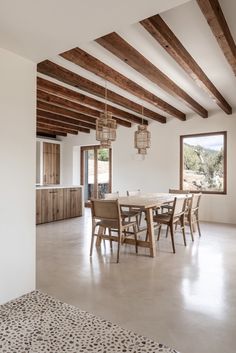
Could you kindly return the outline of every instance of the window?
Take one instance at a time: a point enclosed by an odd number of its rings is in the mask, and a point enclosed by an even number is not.
[[[227,146],[227,132],[218,132],[214,133],[209,133],[199,134],[180,136],[180,188],[189,190],[193,192],[200,191],[204,193],[221,194],[226,194],[226,160],[227,154],[226,150]]]

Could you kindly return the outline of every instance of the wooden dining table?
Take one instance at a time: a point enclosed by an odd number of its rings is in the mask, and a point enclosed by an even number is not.
[[[163,193],[142,193],[136,196],[129,196],[119,197],[118,199],[121,207],[137,208],[146,213],[146,223],[147,225],[145,229],[141,230],[142,231],[147,230],[147,235],[145,240],[138,240],[138,246],[141,247],[149,248],[151,257],[156,257],[156,250],[154,232],[153,214],[153,210],[157,209],[166,204],[172,203],[176,197],[189,197],[188,195],[178,194],[180,195],[175,194]],[[125,238],[124,243],[135,245],[135,240],[131,238]]]

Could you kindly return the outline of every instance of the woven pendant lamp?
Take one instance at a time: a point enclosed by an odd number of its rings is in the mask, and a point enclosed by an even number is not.
[[[107,110],[107,88],[105,84],[105,108],[104,112],[102,112],[96,122],[96,140],[99,141],[102,148],[111,148],[111,142],[115,141],[116,139],[116,133],[117,125],[116,121],[112,118],[112,113],[108,111]]]
[[[151,142],[151,133],[148,131],[147,127],[148,126],[143,124],[143,120],[141,125],[138,125],[137,131],[135,131],[134,136],[134,147],[138,150],[138,154],[145,156],[147,153],[147,149],[150,148]],[[142,108],[142,119],[143,117],[143,106]]]

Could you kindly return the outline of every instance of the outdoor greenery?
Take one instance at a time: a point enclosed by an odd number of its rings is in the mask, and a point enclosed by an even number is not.
[[[109,161],[109,149],[105,148],[103,149],[98,149],[98,160],[101,161]],[[91,160],[95,159],[94,158],[94,150],[92,149],[90,150],[88,150],[88,158]]]
[[[223,149],[222,147],[219,151],[205,148],[203,146],[197,145],[195,146],[184,143],[184,180],[185,186],[193,190],[212,190],[223,191],[224,166],[223,168],[224,155]]]
[[[109,159],[109,149],[105,148],[103,149],[99,149],[98,152],[98,160],[103,161],[108,161]]]

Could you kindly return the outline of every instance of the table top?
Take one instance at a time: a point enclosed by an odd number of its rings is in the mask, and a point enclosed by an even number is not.
[[[131,196],[119,197],[118,199],[121,206],[132,207],[144,208],[144,209],[161,207],[163,204],[173,202],[175,197],[181,198],[190,197],[192,196],[189,193],[188,195],[182,194],[157,193],[156,193],[142,193],[136,196]]]

